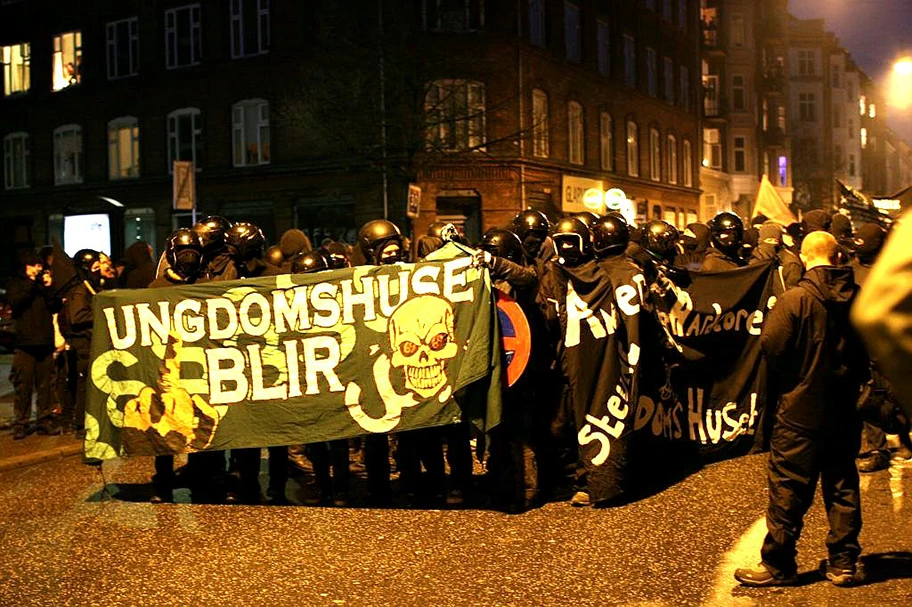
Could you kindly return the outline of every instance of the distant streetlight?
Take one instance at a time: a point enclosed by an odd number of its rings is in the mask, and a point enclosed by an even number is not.
[[[907,56],[901,58],[894,62],[889,78],[888,91],[888,98],[890,106],[896,109],[903,111],[909,110],[912,106],[912,57]]]

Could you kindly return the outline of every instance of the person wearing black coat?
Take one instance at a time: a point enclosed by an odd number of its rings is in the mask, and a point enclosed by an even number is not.
[[[45,271],[41,258],[32,251],[24,255],[20,275],[10,279],[7,284],[7,296],[11,308],[16,334],[16,340],[10,377],[15,391],[13,430],[14,439],[23,439],[27,434],[27,424],[30,416],[33,387],[37,392],[36,406],[39,434],[59,434],[60,430],[54,422],[52,411],[52,391],[51,380],[54,362],[53,356],[55,348],[53,316],[61,307],[60,299],[56,296],[50,272]]]
[[[779,401],[772,426],[768,473],[769,487],[768,532],[761,550],[762,561],[757,569],[737,569],[734,577],[746,586],[777,586],[797,583],[796,547],[804,517],[813,500],[819,476],[829,523],[827,546],[829,557],[822,572],[836,585],[849,585],[859,581],[857,563],[861,550],[858,540],[861,524],[859,477],[854,460],[859,448],[861,424],[855,408],[861,386],[869,376],[869,360],[861,341],[849,323],[849,310],[858,290],[850,267],[835,267],[838,245],[833,235],[822,231],[809,234],[802,243],[801,256],[807,271],[797,287],[782,294],[762,328],[761,346],[778,385]]]
[[[128,289],[145,288],[156,278],[156,264],[152,258],[152,250],[148,243],[141,241],[136,241],[125,250],[125,260],[126,264],[122,280],[123,287]]]

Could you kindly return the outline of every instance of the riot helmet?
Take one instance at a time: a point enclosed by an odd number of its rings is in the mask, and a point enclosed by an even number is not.
[[[398,227],[390,221],[382,219],[375,219],[363,225],[359,232],[358,243],[365,260],[370,264],[379,265],[393,264],[405,260],[402,235]]]
[[[202,266],[203,254],[203,248],[200,237],[193,229],[181,228],[173,232],[166,241],[165,250],[165,256],[171,270],[186,282],[190,281],[196,278]]]
[[[744,234],[744,228],[743,223],[740,217],[733,212],[723,211],[711,219],[708,224],[710,229],[711,239],[714,247],[726,255],[732,257],[736,257],[743,242]]]
[[[244,222],[238,222],[227,230],[224,237],[225,246],[236,262],[244,263],[256,259],[261,259],[265,253],[266,239],[261,229],[252,223]]]
[[[503,258],[518,264],[523,264],[523,251],[522,244],[517,235],[509,230],[495,228],[489,230],[485,233],[481,242],[479,248],[490,253],[492,255]]]
[[[280,246],[274,245],[267,248],[264,257],[265,261],[274,267],[281,268],[285,258]]]
[[[324,256],[328,263],[330,269],[337,269],[351,267],[351,251],[349,245],[341,242],[330,242],[323,246],[324,252]]]
[[[447,222],[440,221],[436,221],[431,223],[428,227],[426,235],[432,237],[441,238],[439,239],[443,240],[442,233],[443,229],[447,224]]]
[[[538,255],[542,245],[547,237],[551,228],[549,220],[542,212],[532,209],[528,209],[518,214],[513,220],[513,231],[520,239],[527,255],[534,258]]]
[[[551,237],[556,247],[560,264],[572,267],[582,264],[590,258],[592,253],[591,236],[590,230],[583,221],[575,217],[568,217],[562,219],[555,224]]]
[[[573,213],[569,216],[575,217],[581,220],[586,226],[591,228],[594,223],[599,219],[599,215],[591,211],[581,211]]]
[[[330,269],[329,263],[323,253],[319,251],[301,252],[291,260],[291,265],[292,273],[297,274],[303,274],[317,272]]]
[[[623,253],[628,245],[630,234],[629,226],[624,218],[620,214],[610,213],[597,219],[590,227],[593,251],[597,257],[601,257]]]
[[[203,248],[205,257],[210,260],[221,252],[224,246],[224,241],[225,233],[232,227],[232,223],[224,217],[215,215],[207,217],[193,226],[192,229],[199,235],[201,244]]]
[[[660,220],[653,220],[642,226],[641,245],[652,257],[661,262],[665,263],[669,263],[673,262],[677,252],[676,248],[680,235],[676,227],[666,221]]]

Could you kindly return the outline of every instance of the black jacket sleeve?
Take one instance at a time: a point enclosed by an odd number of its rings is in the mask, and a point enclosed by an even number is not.
[[[493,257],[489,266],[492,279],[506,281],[512,287],[521,289],[534,287],[538,281],[538,274],[535,268],[531,266],[523,266],[506,259],[499,257]]]
[[[25,278],[18,277],[9,281],[7,285],[7,298],[14,318],[18,318],[26,311],[30,308],[36,297],[40,296],[41,292],[39,284],[35,281]]]
[[[795,302],[800,296],[796,291],[784,294],[770,312],[763,326],[761,337],[761,347],[773,371],[786,371],[790,357],[789,353],[794,350],[798,320]]]

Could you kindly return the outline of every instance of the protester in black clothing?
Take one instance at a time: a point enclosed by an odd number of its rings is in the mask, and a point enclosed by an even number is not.
[[[266,248],[266,240],[262,230],[252,223],[238,222],[226,230],[224,234],[225,254],[229,256],[233,265],[235,278],[247,279],[281,275],[284,272],[263,260]],[[227,503],[240,503],[255,504],[261,502],[261,488],[259,482],[261,448],[244,448],[231,450],[231,459],[234,470],[233,478],[237,483],[227,491],[226,499]],[[288,477],[288,450],[286,445],[268,447],[269,457],[269,484],[267,490],[267,498],[272,503],[286,503],[285,491]]]
[[[93,327],[93,307],[94,295],[104,289],[117,278],[110,259],[106,254],[84,248],[75,254],[73,260],[79,280],[63,292],[66,322],[61,324],[67,329],[64,335],[75,354],[75,396],[65,404],[69,406],[72,401],[73,410],[65,409],[61,416],[65,431],[71,428],[80,436],[84,435],[86,387],[91,351],[91,342]]]
[[[284,232],[281,237],[279,247],[283,260],[280,266],[284,273],[291,273],[291,260],[300,254],[312,251],[313,247],[311,242],[307,235],[300,229],[292,228]]]
[[[54,422],[52,410],[52,376],[55,346],[53,316],[61,307],[60,299],[56,296],[51,273],[45,269],[41,258],[32,251],[23,255],[21,273],[7,282],[7,296],[12,312],[16,336],[10,379],[15,391],[14,404],[13,439],[23,439],[27,434],[27,424],[30,416],[33,387],[37,393],[36,401],[38,432],[44,434],[60,434],[60,429]]]
[[[193,284],[202,269],[203,249],[199,236],[192,230],[184,228],[174,231],[167,240],[165,254],[168,264],[162,275],[151,282],[147,288],[161,288]],[[174,457],[170,455],[160,455],[155,457],[155,474],[153,478],[153,490],[152,503],[173,502],[173,489],[175,485]],[[196,482],[190,482],[194,489],[198,486]],[[196,457],[195,453],[190,457]]]
[[[710,245],[711,237],[709,228],[706,224],[700,223],[692,223],[687,225],[681,237],[682,254],[678,256],[677,262],[679,266],[690,271],[699,271],[707,251]]]
[[[512,230],[521,239],[527,263],[534,263],[538,268],[540,274],[545,263],[549,262],[555,255],[554,245],[549,236],[551,226],[547,217],[539,211],[529,209],[520,213],[513,219]]]
[[[829,559],[822,571],[836,585],[848,585],[858,581],[859,533],[861,529],[859,478],[855,463],[861,428],[855,407],[860,388],[868,375],[868,355],[848,321],[849,309],[857,291],[851,268],[834,266],[838,244],[833,236],[823,231],[806,235],[800,252],[807,271],[799,286],[782,294],[762,328],[761,345],[777,381],[780,395],[770,439],[768,532],[761,551],[762,561],[756,569],[737,569],[734,577],[744,585],[759,586],[789,585],[797,582],[796,546],[805,514],[813,500],[819,476],[830,528],[827,540]]]
[[[799,258],[783,245],[784,229],[781,225],[772,221],[767,221],[759,227],[759,243],[752,253],[749,264],[771,262],[776,265],[777,279],[774,283],[774,292],[777,296],[783,292],[796,286],[802,277],[804,269]]]
[[[281,249],[278,245],[273,245],[267,249],[264,256],[264,260],[275,267],[281,268],[285,260],[284,256]]]
[[[194,225],[191,229],[199,235],[203,250],[203,269],[199,278],[199,282],[233,280],[238,277],[232,256],[225,250],[225,233],[233,225],[226,219],[219,216],[211,216]]]
[[[156,277],[156,265],[152,258],[152,250],[148,243],[141,241],[136,241],[125,250],[125,269],[121,281],[122,286],[129,289],[144,288],[150,284]]]
[[[738,215],[730,212],[720,212],[709,223],[712,246],[708,250],[699,271],[706,272],[718,272],[737,268],[745,265],[739,254],[743,242],[744,232],[743,222]]]

